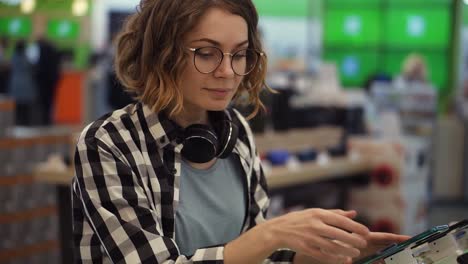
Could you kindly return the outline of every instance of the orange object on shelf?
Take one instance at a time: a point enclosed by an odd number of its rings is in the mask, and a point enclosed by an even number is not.
[[[83,83],[85,76],[85,72],[80,72],[73,71],[62,73],[62,77],[58,83],[55,98],[54,121],[57,124],[80,125],[82,121],[82,89]]]

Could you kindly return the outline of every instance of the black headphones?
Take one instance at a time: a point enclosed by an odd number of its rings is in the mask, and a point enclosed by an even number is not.
[[[239,127],[232,121],[231,116],[223,111],[209,112],[210,120],[213,128],[207,125],[199,124],[193,124],[184,129],[182,137],[183,147],[181,151],[182,157],[191,162],[198,163],[205,163],[215,158],[227,158],[232,152],[235,146],[238,137]]]

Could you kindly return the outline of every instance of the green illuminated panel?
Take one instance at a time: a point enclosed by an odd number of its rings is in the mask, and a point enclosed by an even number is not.
[[[60,40],[67,39],[76,39],[79,35],[79,25],[77,22],[63,19],[64,20],[50,20],[47,24],[47,36],[52,39]]]
[[[435,48],[446,48],[450,42],[450,16],[449,9],[445,8],[424,9],[418,8],[407,8],[403,9],[390,9],[387,14],[387,19],[385,23],[385,30],[384,39],[386,45],[392,47],[414,47],[418,48],[422,47]]]
[[[380,42],[381,14],[378,9],[346,10],[348,9],[330,9],[325,16],[325,23],[324,36],[325,46],[372,46],[377,46]]]
[[[342,50],[327,50],[324,55],[324,60],[327,62],[332,62],[336,63],[338,70],[340,76],[341,84],[346,87],[363,87],[367,79],[372,75],[376,73],[379,65],[378,56],[377,52],[368,51],[348,50],[350,51]]]
[[[307,17],[309,12],[308,13],[309,0],[286,0],[288,1],[282,0],[254,0],[254,3],[260,16],[267,16],[290,17]],[[320,0],[312,0],[318,2]]]
[[[463,9],[462,7],[463,10],[462,15],[463,13],[462,17],[463,15],[463,25],[466,26],[468,25],[468,5],[463,5]]]
[[[429,7],[433,7],[436,5],[440,6],[443,5],[447,6],[451,4],[453,0],[385,0],[386,4],[391,7],[395,6],[406,7],[413,6],[417,6],[426,8]]]
[[[357,6],[362,7],[377,7],[381,5],[382,1],[383,0],[326,0],[326,3],[327,7],[340,8],[352,8],[356,9]]]
[[[28,17],[11,17],[7,18],[3,18],[0,24],[1,29],[0,30],[2,33],[11,37],[18,38],[25,38],[29,37],[32,32],[32,23],[30,18]]]

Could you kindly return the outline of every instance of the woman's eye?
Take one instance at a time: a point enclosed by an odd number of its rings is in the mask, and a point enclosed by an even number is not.
[[[199,53],[200,56],[206,57],[215,56],[214,53]]]

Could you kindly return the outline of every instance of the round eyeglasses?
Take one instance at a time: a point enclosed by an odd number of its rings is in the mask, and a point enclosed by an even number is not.
[[[255,67],[260,57],[265,54],[252,49],[244,49],[237,51],[234,53],[225,53],[220,49],[216,47],[203,47],[199,48],[187,48],[194,53],[194,64],[196,69],[201,73],[206,74],[214,72],[221,64],[223,60],[225,55],[231,56],[231,66],[235,74],[242,76],[248,75]]]

